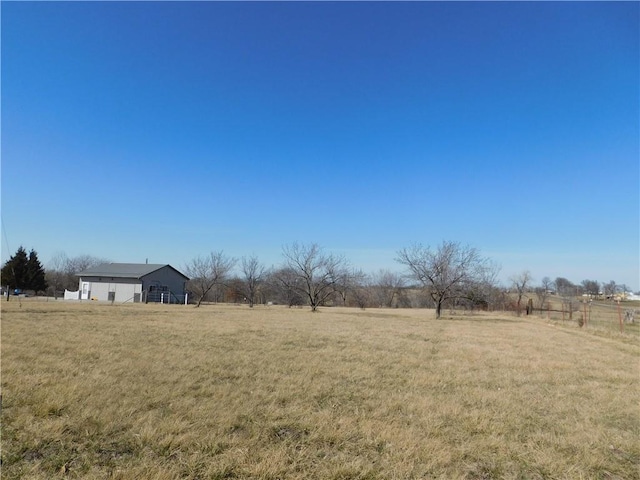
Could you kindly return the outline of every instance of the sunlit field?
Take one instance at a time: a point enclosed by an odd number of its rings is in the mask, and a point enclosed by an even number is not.
[[[431,310],[321,308],[316,314],[302,308],[229,306],[223,305],[185,306],[3,301],[2,306],[2,479],[166,479],[430,479],[639,479],[640,453],[639,367],[640,349],[636,335],[591,330],[534,316],[521,318],[496,314],[446,314],[438,321]]]

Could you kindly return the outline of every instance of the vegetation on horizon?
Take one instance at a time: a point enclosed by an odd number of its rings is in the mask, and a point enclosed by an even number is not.
[[[405,268],[405,272],[380,271],[368,274],[352,266],[346,258],[323,250],[318,244],[294,244],[283,246],[283,263],[279,266],[269,269],[255,256],[238,259],[227,256],[221,251],[195,257],[182,268],[191,279],[187,284],[188,298],[198,306],[205,302],[223,302],[246,303],[250,306],[269,303],[292,306],[307,305],[314,311],[321,306],[394,307],[420,307],[435,308],[438,317],[444,308],[496,311],[513,310],[519,313],[548,310],[552,294],[562,298],[561,311],[574,312],[580,308],[580,298],[618,300],[625,298],[627,287],[612,280],[606,283],[587,279],[576,285],[562,276],[552,280],[545,276],[537,286],[528,270],[511,276],[507,285],[500,285],[496,278],[500,267],[476,249],[456,242],[444,241],[434,248],[416,244],[398,251],[396,261]],[[78,273],[88,268],[108,261],[88,255],[69,258],[63,253],[57,253],[46,271],[41,267],[34,249],[27,260],[26,253],[22,247],[2,268],[2,286],[17,284],[15,278],[27,278],[19,272],[31,272],[28,277],[39,281],[20,281],[21,289],[37,292],[45,290],[47,294],[56,298],[66,289],[73,291],[78,289]],[[626,317],[633,319],[637,312],[631,310]],[[184,292],[173,292],[182,298]],[[512,292],[517,295],[514,302]]]

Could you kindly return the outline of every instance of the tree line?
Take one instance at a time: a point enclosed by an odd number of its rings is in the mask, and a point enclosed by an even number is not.
[[[198,307],[203,301],[246,303],[250,306],[260,303],[272,302],[292,306],[307,305],[314,311],[321,305],[340,305],[361,307],[424,307],[435,308],[438,319],[445,308],[496,310],[532,311],[536,295],[535,309],[547,309],[550,296],[560,292],[563,302],[587,291],[597,290],[592,281],[584,281],[578,286],[559,276],[554,282],[545,276],[540,286],[533,286],[531,274],[527,271],[512,277],[507,288],[497,282],[499,266],[476,249],[456,242],[445,241],[434,248],[416,244],[397,252],[396,261],[405,268],[404,274],[383,270],[368,275],[351,266],[346,258],[325,251],[316,244],[306,245],[296,243],[283,247],[283,264],[270,270],[255,257],[242,257],[239,262],[220,251],[193,259],[184,269],[191,278],[190,290]],[[596,284],[608,291],[620,291],[621,287],[612,281],[607,284]],[[241,274],[233,276],[231,272],[239,264]],[[526,307],[522,304],[525,297],[529,300]]]
[[[528,270],[513,276],[507,289],[497,282],[499,267],[477,249],[457,242],[445,241],[435,247],[417,244],[398,250],[395,261],[405,269],[403,273],[381,270],[371,275],[353,267],[345,257],[327,252],[318,245],[294,243],[282,248],[282,265],[268,269],[256,256],[232,258],[220,251],[198,256],[189,261],[182,269],[190,279],[187,287],[193,302],[198,306],[207,301],[246,303],[250,306],[269,302],[291,306],[307,305],[314,311],[325,305],[368,307],[426,307],[435,308],[438,319],[445,308],[524,311],[522,301],[525,296],[529,299],[526,308],[527,314],[532,306],[531,293],[536,297],[536,308],[544,309],[551,295],[560,294],[564,301],[584,293],[613,295],[625,288],[612,281],[603,284],[588,279],[577,285],[562,277],[551,280],[544,276],[540,285],[534,286]],[[2,285],[14,289],[41,292],[56,297],[66,289],[78,290],[78,272],[109,261],[88,255],[69,258],[63,253],[55,254],[46,270],[42,266],[34,249],[29,254],[21,247],[2,267]]]

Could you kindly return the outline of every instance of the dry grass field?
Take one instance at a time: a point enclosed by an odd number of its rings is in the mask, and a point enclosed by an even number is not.
[[[67,478],[98,479],[502,479],[640,479],[639,345],[635,334],[598,334],[573,324],[551,326],[545,318],[518,318],[491,314],[451,315],[437,321],[429,310],[366,310],[324,308],[314,314],[306,309],[224,306],[110,305],[15,301],[2,304],[2,479],[44,479]]]

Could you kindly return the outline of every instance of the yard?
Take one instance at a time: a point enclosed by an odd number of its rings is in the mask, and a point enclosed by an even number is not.
[[[438,321],[431,310],[323,308],[318,312],[280,307],[145,305],[15,301],[2,303],[2,478],[9,479],[81,478],[86,479],[211,479],[234,478],[259,479],[627,479],[640,478],[639,336],[610,330],[587,329],[537,316],[519,318],[497,314],[446,314]]]

